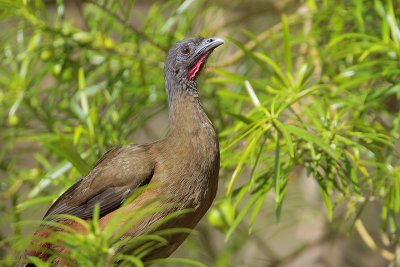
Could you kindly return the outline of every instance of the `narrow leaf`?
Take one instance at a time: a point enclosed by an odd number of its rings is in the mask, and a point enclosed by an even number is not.
[[[50,143],[44,144],[52,148],[58,155],[67,160],[83,175],[87,174],[90,170],[91,168],[86,162],[80,155],[72,144],[71,144],[66,140],[61,137],[58,141]]]
[[[286,125],[286,129],[293,134],[306,141],[314,144],[321,148],[323,150],[333,158],[337,160],[339,156],[337,152],[328,145],[323,139],[316,135],[303,129],[293,125]]]
[[[291,59],[292,61],[291,55],[290,38],[289,25],[287,19],[287,18],[284,14],[282,17],[283,32],[284,40],[283,39],[284,45],[284,56],[285,60],[286,70],[288,73],[291,73],[292,69],[292,64]]]
[[[294,158],[294,147],[289,131],[287,130],[285,125],[283,124],[278,120],[274,119],[273,123],[282,134],[286,144],[289,154],[291,158]]]
[[[275,144],[276,142],[275,150],[275,154],[274,173],[274,181],[275,195],[275,199],[276,203],[278,203],[280,198],[280,147],[279,134],[277,131],[275,134]]]
[[[259,191],[258,193],[252,196],[251,198],[241,210],[237,217],[235,219],[227,233],[225,239],[225,241],[229,240],[229,239],[240,223],[247,214],[249,211],[260,197],[261,195]]]
[[[321,188],[321,191],[324,203],[326,207],[327,211],[328,220],[331,221],[332,221],[333,215],[333,208],[329,195],[324,188]]]

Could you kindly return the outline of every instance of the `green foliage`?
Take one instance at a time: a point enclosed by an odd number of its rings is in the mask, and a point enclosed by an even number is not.
[[[251,50],[237,41],[231,40],[244,53],[243,64],[249,65],[241,74],[215,70],[220,76],[212,79],[214,83],[221,84],[229,83],[238,85],[234,94],[231,88],[219,91],[220,96],[236,102],[235,109],[238,113],[230,113],[234,122],[220,134],[223,139],[222,149],[223,168],[233,170],[228,184],[226,196],[240,212],[228,228],[227,239],[231,236],[246,215],[250,215],[250,228],[267,194],[275,192],[276,214],[279,219],[288,181],[296,177],[299,165],[307,170],[307,174],[318,182],[329,220],[333,220],[334,208],[345,201],[348,209],[347,219],[353,221],[359,218],[368,201],[381,204],[382,230],[392,245],[398,246],[400,234],[399,154],[396,150],[396,142],[399,137],[399,84],[400,32],[398,7],[396,14],[392,2],[383,3],[376,1],[340,4],[336,1],[324,1],[323,5],[309,0],[309,8],[315,10],[290,25],[286,16],[282,16],[282,30],[274,35],[269,44],[261,43],[257,35],[251,38],[257,45]],[[244,172],[247,178],[238,185],[238,179]]]
[[[99,219],[99,206],[97,205],[94,210],[93,219],[89,222],[74,216],[64,215],[54,216],[43,222],[39,222],[40,226],[34,221],[35,228],[41,228],[49,236],[35,236],[31,244],[23,244],[22,249],[28,248],[37,251],[43,251],[52,255],[48,261],[44,262],[37,258],[33,257],[27,257],[31,260],[38,266],[50,266],[53,259],[61,260],[64,264],[84,266],[145,266],[141,259],[158,248],[169,243],[165,237],[172,234],[185,233],[190,233],[189,229],[174,228],[161,230],[157,230],[157,227],[171,219],[191,211],[178,211],[160,220],[149,228],[147,233],[137,236],[129,236],[123,235],[131,228],[133,228],[143,220],[166,208],[161,202],[162,198],[156,201],[146,203],[143,207],[137,208],[132,212],[126,213],[123,208],[128,205],[144,191],[140,190],[132,195],[124,204],[122,209],[118,210],[116,215],[109,220],[106,225],[100,226]],[[44,249],[40,244],[52,244],[60,247],[60,243],[70,253],[61,253],[48,248]],[[196,266],[202,266],[201,264],[194,261],[176,258],[178,259],[171,259],[167,262],[184,262]],[[32,222],[22,221],[22,225],[28,225]],[[73,224],[78,225],[78,227],[72,227]],[[162,259],[157,261],[163,263]],[[54,232],[61,229],[63,231]]]
[[[37,211],[40,206],[47,207],[60,193],[89,171],[91,167],[102,154],[113,146],[132,142],[131,136],[149,120],[166,108],[162,61],[168,48],[182,37],[178,32],[187,32],[192,19],[186,13],[198,3],[187,5],[185,10],[181,10],[180,18],[188,21],[182,25],[172,21],[169,26],[164,25],[163,17],[167,14],[173,15],[180,5],[179,1],[153,5],[147,17],[134,10],[133,2],[126,7],[124,1],[102,2],[91,2],[83,9],[86,30],[79,28],[66,18],[64,1],[57,1],[55,14],[51,17],[47,6],[41,1],[15,1],[1,0],[0,5],[4,31],[1,37],[0,98],[0,114],[2,125],[0,140],[3,148],[0,155],[1,168],[7,173],[7,179],[2,183],[1,227],[11,224],[13,233],[9,238],[2,238],[2,264],[8,264],[25,248],[12,243],[19,236],[27,246],[30,237],[23,235],[26,225],[20,223],[22,214]],[[71,249],[71,258],[88,266],[103,265],[116,242],[104,230],[100,235],[95,220],[92,225],[82,222],[92,239],[85,239],[77,233],[58,235],[49,243],[66,242]],[[19,144],[35,147],[28,158],[20,159],[17,151]],[[143,27],[139,30],[129,25],[132,12],[140,16]],[[131,261],[140,266],[143,253],[136,257],[120,254],[124,261]],[[177,34],[155,34],[176,27]],[[140,239],[161,239],[155,233]],[[139,211],[135,216],[137,221],[142,218]],[[147,212],[156,212],[149,206]],[[6,201],[11,197],[11,203]]]
[[[299,170],[306,170],[307,176],[317,182],[329,221],[348,221],[357,228],[366,207],[371,204],[377,207],[381,216],[381,234],[387,243],[377,250],[394,264],[399,258],[400,234],[400,170],[399,166],[400,88],[400,4],[395,1],[308,0],[303,4],[302,12],[284,14],[276,25],[256,35],[254,29],[232,32],[225,48],[238,50],[210,68],[213,73],[202,86],[201,95],[206,108],[219,133],[221,145],[221,196],[210,213],[209,224],[223,231],[227,243],[221,255],[214,259],[215,266],[233,265],[232,257],[245,242],[239,228],[246,224],[246,232],[251,232],[259,221],[268,196],[274,195],[275,215],[278,220],[282,214],[289,183],[302,178]],[[24,234],[28,221],[42,207],[46,207],[64,190],[87,172],[99,157],[112,146],[135,142],[133,136],[157,115],[166,110],[162,61],[168,48],[178,40],[197,33],[192,25],[196,24],[205,29],[200,34],[207,35],[212,31],[204,18],[217,7],[206,1],[166,1],[153,4],[146,14],[136,10],[134,1],[87,1],[83,9],[84,24],[81,28],[66,19],[64,1],[57,1],[55,13],[49,12],[42,1],[20,1],[0,0],[0,18],[4,31],[0,39],[0,124],[0,174],[7,177],[1,181],[0,228],[11,226],[9,236],[2,238],[0,254],[4,265],[11,265],[16,256],[31,239]],[[73,259],[91,266],[109,263],[109,257],[121,243],[111,230],[100,231],[96,220],[90,223],[82,222],[90,237],[77,234],[61,234],[51,241],[68,243]],[[141,254],[117,253],[113,259],[141,266]],[[170,258],[153,262],[157,264],[171,263],[204,266],[195,260]],[[163,242],[162,232],[137,237],[137,242]],[[346,206],[345,218],[336,213],[338,205]],[[130,26],[133,15],[141,26]],[[157,209],[142,211],[144,216]],[[38,267],[47,265],[36,260]],[[28,152],[20,151],[26,147],[30,148]]]

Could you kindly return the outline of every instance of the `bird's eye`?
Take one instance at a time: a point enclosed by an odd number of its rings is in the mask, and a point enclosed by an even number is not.
[[[182,47],[181,50],[182,54],[187,55],[190,53],[190,47],[186,45]]]

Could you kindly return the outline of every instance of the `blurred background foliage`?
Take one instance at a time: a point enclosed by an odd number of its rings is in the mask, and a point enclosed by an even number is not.
[[[24,246],[15,240],[28,240],[34,229],[23,224],[24,220],[40,219],[46,209],[63,191],[84,175],[102,154],[115,145],[155,141],[165,133],[168,127],[163,75],[163,60],[168,49],[177,41],[194,35],[226,37],[227,43],[214,53],[200,82],[201,96],[206,110],[214,124],[221,142],[221,166],[219,194],[211,211],[175,255],[183,258],[170,266],[374,266],[400,266],[400,169],[399,165],[400,87],[400,2],[395,0],[291,0],[211,1],[203,0],[157,1],[0,0],[1,49],[0,78],[0,264],[10,267]],[[92,249],[97,242],[89,241],[73,245],[81,250],[92,248],[81,260],[93,265],[103,265],[109,243],[104,241],[98,249]],[[136,258],[131,261],[132,266],[142,266]],[[102,238],[94,226],[94,233]],[[159,263],[168,265],[169,259]]]

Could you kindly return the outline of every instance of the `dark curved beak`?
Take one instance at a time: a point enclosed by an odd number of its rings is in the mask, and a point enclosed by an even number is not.
[[[215,48],[223,44],[224,44],[224,40],[221,38],[216,37],[213,37],[209,38],[205,38],[202,42],[197,48],[193,56],[195,59],[207,53],[211,53]]]

